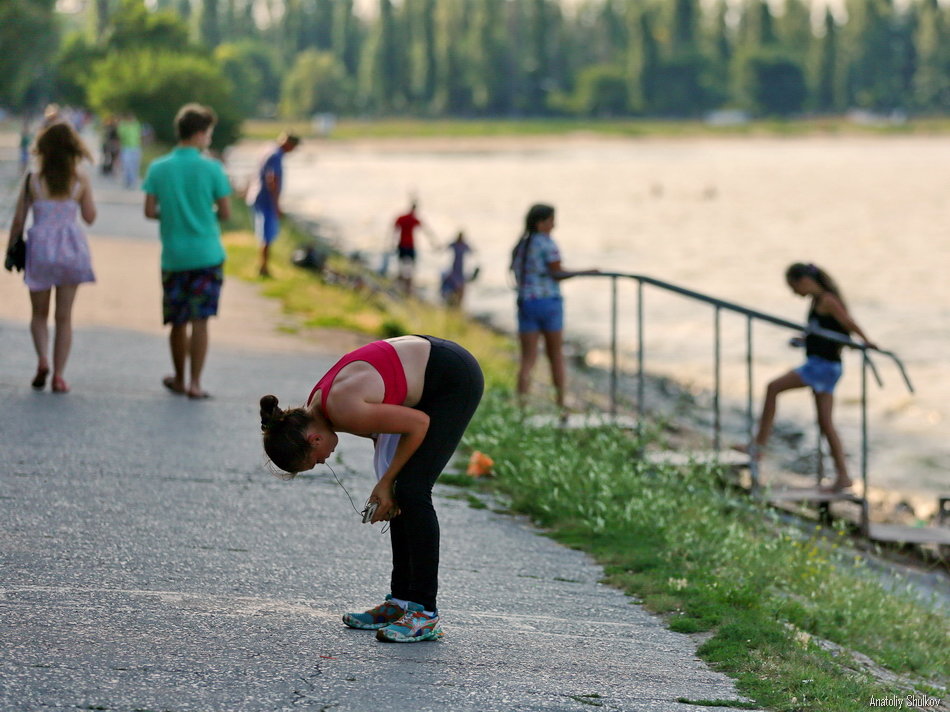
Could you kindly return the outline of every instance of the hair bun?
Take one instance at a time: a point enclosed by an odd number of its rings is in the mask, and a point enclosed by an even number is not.
[[[265,431],[278,420],[283,413],[278,406],[278,400],[276,396],[272,395],[266,395],[260,399],[260,407],[261,427],[262,431]]]

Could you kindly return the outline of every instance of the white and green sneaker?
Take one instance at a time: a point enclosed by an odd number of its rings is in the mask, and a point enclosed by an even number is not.
[[[438,614],[430,617],[425,614],[421,605],[410,602],[408,608],[402,617],[386,626],[378,629],[376,634],[377,640],[385,642],[409,643],[433,640],[437,640],[443,637],[443,632]]]
[[[392,601],[393,597],[390,593],[382,604],[361,613],[344,613],[342,619],[347,626],[358,629],[371,630],[377,630],[402,618],[406,611],[399,605]]]

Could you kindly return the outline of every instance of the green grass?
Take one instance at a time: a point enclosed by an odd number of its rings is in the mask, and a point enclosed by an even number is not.
[[[249,230],[250,221],[247,208],[239,201],[233,201],[233,218],[225,227],[223,239],[227,253],[226,271],[229,276],[259,282],[262,295],[279,300],[284,310],[300,327],[284,324],[279,327],[283,332],[300,332],[301,328],[336,329],[366,334],[367,340],[411,333],[427,333],[454,340],[469,349],[483,366],[487,384],[508,387],[513,381],[514,346],[510,339],[453,311],[413,299],[403,299],[369,286],[357,288],[329,283],[311,271],[293,266],[291,256],[298,245],[309,242],[310,238],[301,232],[288,220],[284,221],[280,238],[272,246],[270,268],[273,278],[264,281],[257,277],[259,247],[255,237]],[[332,255],[328,263],[333,272],[363,279],[370,285],[375,278],[339,255]]]
[[[506,393],[489,393],[467,434],[465,444],[494,458],[496,476],[490,483],[480,480],[471,485],[492,488],[510,509],[530,515],[562,543],[590,552],[605,566],[606,580],[635,596],[651,610],[665,615],[671,629],[684,633],[713,632],[698,653],[714,667],[735,677],[739,690],[770,710],[840,712],[866,709],[869,698],[896,694],[895,684],[878,682],[865,668],[852,662],[850,650],[868,656],[878,665],[907,678],[907,690],[933,691],[950,677],[948,619],[910,597],[886,592],[845,544],[844,532],[814,531],[807,537],[743,496],[721,489],[721,473],[708,466],[680,469],[648,465],[638,457],[640,445],[622,431],[606,428],[577,432],[528,428]],[[842,648],[828,651],[818,641],[832,641]]]
[[[811,119],[785,120],[757,120],[743,125],[716,127],[697,120],[610,119],[555,118],[545,119],[423,119],[419,118],[341,119],[329,137],[334,140],[349,140],[371,138],[449,138],[563,135],[582,132],[608,136],[645,137],[743,136],[767,135],[786,136],[868,134],[943,134],[950,131],[950,117],[919,118],[897,126],[876,126],[858,125],[842,117],[824,117]],[[307,121],[249,120],[243,126],[243,137],[258,140],[271,140],[284,129],[310,138],[315,136],[312,124]]]

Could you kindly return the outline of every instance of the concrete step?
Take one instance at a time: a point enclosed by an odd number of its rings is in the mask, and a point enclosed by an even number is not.
[[[869,526],[868,538],[873,541],[891,543],[914,544],[936,544],[950,546],[950,528],[932,526],[918,527],[888,524],[873,524]]]
[[[851,491],[837,492],[826,492],[816,488],[800,488],[766,491],[765,498],[770,502],[775,504],[782,503],[813,503],[850,502],[859,503],[863,502],[863,498]]]
[[[554,414],[539,414],[528,417],[525,422],[529,427],[538,428],[558,428],[570,430],[610,427],[617,427],[627,430],[636,430],[638,421],[632,416],[619,414],[615,415],[607,413],[572,413],[564,417]]]
[[[691,450],[669,451],[648,451],[644,454],[644,458],[654,464],[677,466],[688,466],[694,464],[700,464],[713,463],[732,468],[747,468],[750,464],[750,459],[748,455],[734,450],[726,449],[722,450]]]

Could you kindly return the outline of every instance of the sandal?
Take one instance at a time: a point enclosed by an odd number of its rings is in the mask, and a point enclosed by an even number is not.
[[[186,392],[183,387],[179,387],[175,385],[175,380],[174,376],[167,376],[163,378],[162,382],[165,388],[174,393],[178,395],[184,395]]]
[[[35,376],[31,383],[32,389],[41,390],[45,387],[47,377],[49,373],[49,368],[38,368]]]

